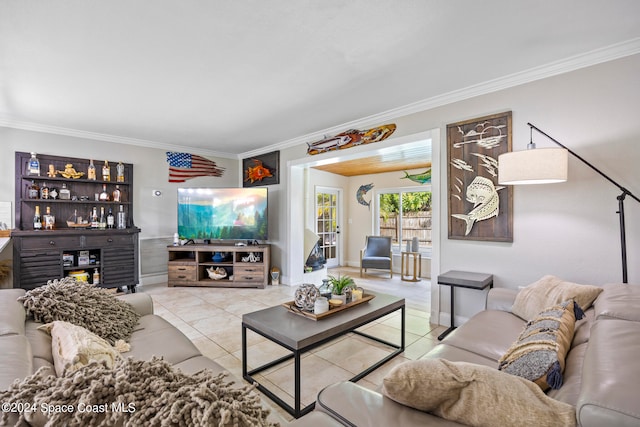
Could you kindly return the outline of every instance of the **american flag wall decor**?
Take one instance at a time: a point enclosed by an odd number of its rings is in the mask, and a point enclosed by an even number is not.
[[[169,182],[184,182],[189,179],[202,176],[211,176],[222,177],[225,168],[218,167],[215,162],[200,156],[187,153],[171,152],[166,152],[167,160],[169,164]]]

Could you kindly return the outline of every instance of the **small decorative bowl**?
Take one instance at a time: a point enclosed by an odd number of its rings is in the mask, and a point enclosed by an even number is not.
[[[224,278],[227,277],[227,273],[225,269],[221,267],[215,268],[212,267],[206,270],[210,278],[214,280],[219,280]]]
[[[329,303],[330,308],[334,308],[339,307],[342,305],[343,305],[343,301],[339,299],[331,299],[328,301]]]

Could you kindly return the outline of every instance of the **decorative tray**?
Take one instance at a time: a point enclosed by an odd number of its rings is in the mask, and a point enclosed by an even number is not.
[[[67,222],[67,226],[71,228],[89,228],[91,224],[87,223],[81,223],[79,224],[74,222],[68,221]]]
[[[294,301],[285,302],[282,305],[287,308],[289,312],[314,320],[319,320],[337,313],[347,309],[369,301],[375,297],[375,295],[368,294],[364,294],[362,298],[358,300],[345,304],[336,307],[332,307],[326,312],[317,315],[310,311],[304,310],[296,306]]]

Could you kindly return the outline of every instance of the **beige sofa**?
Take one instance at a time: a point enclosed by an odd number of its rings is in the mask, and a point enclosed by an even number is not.
[[[546,395],[575,407],[577,424],[583,426],[640,426],[640,285],[606,285],[591,308],[587,310],[585,318],[577,322],[570,350],[567,355],[563,386],[556,390],[550,390]],[[489,293],[486,310],[477,314],[449,335],[423,358],[442,358],[453,361],[462,361],[497,368],[499,360],[517,338],[526,322],[510,312],[518,291],[503,289],[492,289]],[[316,411],[323,411],[348,426],[450,426],[461,425],[400,404],[379,393],[349,382],[343,382],[326,387],[317,397]]]
[[[26,318],[24,306],[16,300],[26,292],[21,289],[2,289],[0,293],[0,390],[7,390],[14,380],[29,376],[42,366],[47,366],[53,369],[53,360],[51,348],[51,336],[37,329],[41,324]],[[224,371],[224,368],[212,360],[202,355],[195,345],[180,331],[160,316],[153,314],[153,302],[148,294],[137,293],[121,296],[142,316],[130,339],[131,351],[124,354],[140,360],[149,360],[154,356],[159,356],[187,374],[194,373],[206,368],[216,373]],[[300,420],[292,425],[319,426],[340,426],[340,423],[323,413],[313,413],[304,421]],[[273,410],[267,420],[284,426],[289,424]],[[237,380],[238,384],[244,385],[245,381]],[[15,417],[8,421],[13,425]]]
[[[563,386],[547,394],[553,398],[575,406],[578,424],[584,426],[640,426],[640,394],[636,392],[640,383],[640,365],[637,358],[640,353],[640,285],[608,285],[586,314],[586,318],[576,323],[576,330],[567,359]],[[458,424],[400,404],[378,393],[349,382],[342,382],[328,387],[318,394],[316,410],[289,424],[273,412],[270,419],[284,426],[387,426],[391,425],[412,426],[454,426]],[[470,362],[495,368],[500,358],[520,333],[526,322],[510,313],[516,295],[515,291],[504,289],[492,289],[489,294],[486,310],[476,315],[452,333],[439,345],[424,357]],[[36,329],[40,325],[25,318],[24,307],[15,300],[25,292],[20,289],[0,290],[0,389],[6,389],[15,379],[26,377],[42,366],[52,366],[51,341],[48,335]],[[155,355],[162,357],[186,373],[194,373],[206,367],[218,373],[224,369],[212,360],[202,355],[186,336],[162,318],[153,314],[153,302],[144,292],[122,296],[143,316],[131,338],[131,356],[145,361]]]

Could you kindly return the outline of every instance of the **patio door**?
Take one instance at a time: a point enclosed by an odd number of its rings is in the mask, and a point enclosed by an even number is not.
[[[320,250],[322,251],[327,262],[326,266],[330,268],[339,266],[340,260],[341,245],[340,224],[340,189],[325,187],[316,187],[316,232],[320,237]]]

